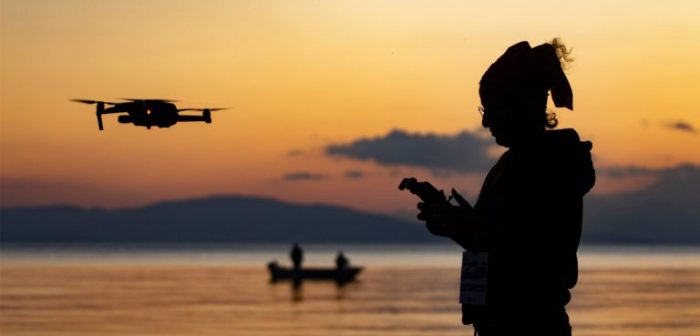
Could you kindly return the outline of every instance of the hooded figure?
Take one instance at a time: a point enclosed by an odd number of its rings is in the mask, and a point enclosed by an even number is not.
[[[564,306],[570,301],[570,290],[577,282],[578,267],[576,253],[581,236],[583,197],[594,185],[595,175],[591,159],[591,142],[581,142],[574,129],[546,130],[555,126],[557,121],[546,113],[547,98],[550,91],[556,106],[573,109],[573,94],[559,59],[563,48],[555,41],[532,48],[526,41],[513,45],[483,75],[480,84],[483,126],[490,129],[498,144],[508,148],[486,177],[477,202],[473,208],[463,198],[459,207],[426,207],[419,204],[419,219],[424,219],[431,233],[449,237],[469,251],[489,253],[485,306],[463,305],[463,323],[473,325],[480,335],[534,334],[539,335],[571,335],[571,330]]]

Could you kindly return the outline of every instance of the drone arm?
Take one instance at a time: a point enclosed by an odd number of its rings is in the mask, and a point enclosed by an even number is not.
[[[219,111],[229,109],[224,107],[225,108],[188,108],[178,109],[178,112],[191,111],[201,111],[203,116],[180,116],[180,118],[187,118],[185,119],[180,119],[180,121],[203,121],[207,123],[211,123],[211,112]]]
[[[106,105],[102,102],[98,102],[97,104],[96,113],[98,124],[99,129],[101,132],[104,128],[103,129],[102,115],[105,114],[117,113],[121,113],[126,112],[113,107],[112,107],[105,109],[104,105]]]
[[[206,116],[201,116],[183,115],[179,115],[178,118],[178,122],[204,122],[209,123],[211,122],[211,118],[206,118]]]

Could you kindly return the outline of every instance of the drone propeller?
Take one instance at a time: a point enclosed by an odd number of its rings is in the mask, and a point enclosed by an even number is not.
[[[118,103],[102,101],[93,100],[81,99],[70,99],[70,101],[87,104],[97,104],[101,103],[111,105],[117,105]]]
[[[158,102],[171,103],[178,102],[178,100],[166,99],[142,99],[124,98],[120,98],[118,99],[134,102]]]
[[[102,114],[104,113],[105,109],[105,104],[113,105],[117,105],[117,103],[108,102],[91,100],[81,99],[71,99],[71,101],[80,103],[89,104],[97,104],[96,113],[96,115],[98,123],[98,127],[101,132],[103,129]]]
[[[178,112],[187,111],[198,111],[203,112],[207,111],[212,112],[216,111],[225,110],[229,108],[184,108],[182,109],[178,109]]]

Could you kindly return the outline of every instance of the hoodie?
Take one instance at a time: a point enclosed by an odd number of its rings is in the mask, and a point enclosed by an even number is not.
[[[486,300],[485,318],[493,322],[526,320],[537,312],[561,309],[570,301],[570,290],[577,283],[578,269],[576,253],[581,236],[582,224],[583,196],[595,185],[595,174],[591,159],[591,142],[581,142],[578,135],[573,129],[545,131],[542,136],[528,143],[513,146],[505,152],[487,176],[474,209],[477,215],[482,218],[487,229],[484,237],[465,237],[470,243],[473,250],[489,252],[488,281]]]

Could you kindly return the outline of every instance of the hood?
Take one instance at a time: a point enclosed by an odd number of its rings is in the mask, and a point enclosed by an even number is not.
[[[589,192],[595,184],[595,171],[593,166],[591,152],[593,144],[589,141],[581,141],[576,131],[572,129],[564,129],[545,132],[544,145],[552,161],[552,169],[555,174],[561,173],[563,178],[568,179],[568,182],[573,183],[575,188],[583,195]]]
[[[548,182],[569,190],[573,190],[579,194],[584,195],[589,192],[595,183],[595,175],[591,155],[592,143],[588,141],[581,141],[576,131],[572,129],[545,131],[543,137],[536,141],[508,150],[522,159],[527,161],[530,167],[546,173]]]

